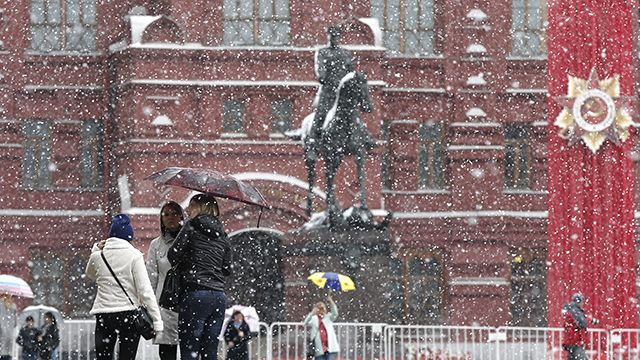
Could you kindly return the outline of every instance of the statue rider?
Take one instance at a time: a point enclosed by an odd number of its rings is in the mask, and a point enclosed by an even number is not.
[[[332,26],[327,29],[329,41],[329,46],[319,49],[316,54],[315,59],[315,64],[316,74],[321,85],[316,98],[317,103],[310,136],[317,144],[320,139],[323,124],[327,114],[334,104],[341,79],[350,72],[354,71],[352,59],[352,54],[347,50],[339,46],[340,44],[341,31],[340,27]]]

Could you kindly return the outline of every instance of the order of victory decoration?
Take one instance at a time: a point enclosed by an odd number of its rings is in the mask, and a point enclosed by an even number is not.
[[[620,96],[620,83],[618,74],[603,80],[599,79],[595,69],[592,70],[588,79],[583,79],[576,77],[568,76],[568,88],[566,96],[555,97],[555,100],[563,107],[554,124],[560,128],[559,136],[568,140],[570,146],[581,140],[595,154],[607,138],[617,145],[627,140],[630,136],[629,127],[634,124],[630,114],[632,101],[631,97]]]

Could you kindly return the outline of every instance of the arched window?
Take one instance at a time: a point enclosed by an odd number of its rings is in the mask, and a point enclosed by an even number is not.
[[[289,43],[290,39],[290,17],[289,0],[224,0],[223,9],[224,33],[224,43],[227,45],[285,45]]]
[[[547,17],[546,0],[512,0],[512,55],[524,57],[542,57],[546,56],[546,33]]]
[[[30,20],[31,26],[31,49],[43,52],[59,51],[78,52],[94,51],[96,47],[97,21],[96,14],[96,0],[31,0]]]
[[[392,54],[399,55],[420,56],[436,54],[435,47],[436,28],[435,13],[435,0],[371,0],[371,16],[378,19],[379,23],[384,35],[384,45]]]

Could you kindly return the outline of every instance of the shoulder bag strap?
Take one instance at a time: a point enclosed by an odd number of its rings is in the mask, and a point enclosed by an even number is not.
[[[101,256],[106,265],[109,270],[111,274],[114,278],[120,287],[127,297],[131,304],[135,306],[134,302],[132,301],[127,292],[117,277],[104,255],[103,251],[101,251]]]

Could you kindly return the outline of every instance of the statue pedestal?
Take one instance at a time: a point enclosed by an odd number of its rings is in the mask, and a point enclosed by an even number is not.
[[[283,238],[283,269],[285,274],[287,313],[286,317],[290,321],[302,321],[317,301],[324,301],[326,294],[331,293],[339,308],[338,322],[390,322],[389,315],[391,281],[389,264],[390,262],[391,249],[388,231],[361,231],[355,230],[331,231],[325,228],[304,231],[287,232]],[[349,276],[356,284],[356,290],[342,293],[321,289],[307,280],[308,276],[315,271],[334,272]]]

